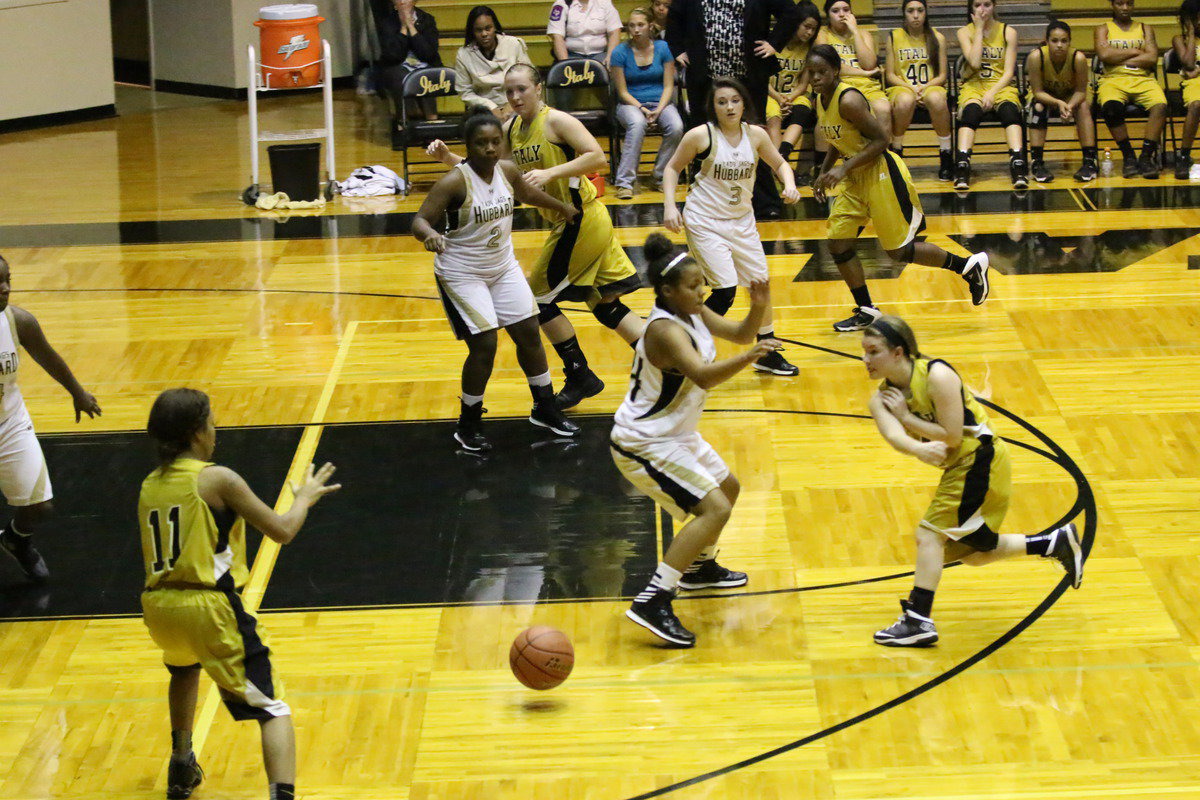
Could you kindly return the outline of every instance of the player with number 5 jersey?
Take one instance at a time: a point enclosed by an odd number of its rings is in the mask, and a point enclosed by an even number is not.
[[[764,130],[745,121],[746,110],[754,108],[746,89],[735,79],[720,77],[714,79],[707,107],[709,122],[687,131],[663,173],[664,225],[675,234],[684,229],[691,256],[700,265],[711,292],[704,305],[723,316],[733,303],[738,287],[769,280],[768,267],[750,203],[758,162],[761,158],[775,173],[784,187],[782,199],[791,205],[799,199],[792,172]],[[773,349],[754,364],[756,370],[778,375],[795,376],[799,371]],[[682,215],[675,204],[675,194],[680,172],[691,162],[693,176]],[[774,325],[769,305],[758,333],[760,339],[774,338]]]

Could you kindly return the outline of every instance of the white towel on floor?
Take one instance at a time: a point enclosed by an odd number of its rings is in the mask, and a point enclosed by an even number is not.
[[[339,185],[340,193],[345,196],[358,197],[368,197],[388,195],[393,195],[405,192],[405,183],[396,172],[384,166],[378,165],[356,168],[346,180]]]

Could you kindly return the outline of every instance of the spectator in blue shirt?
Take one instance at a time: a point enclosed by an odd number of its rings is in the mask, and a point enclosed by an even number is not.
[[[627,24],[630,41],[621,43],[613,50],[610,67],[612,82],[618,96],[617,117],[625,132],[621,157],[614,183],[617,199],[630,199],[633,195],[633,186],[641,156],[641,150],[646,128],[656,121],[664,134],[653,172],[656,189],[661,183],[663,171],[685,131],[682,120],[672,101],[675,88],[675,65],[670,50],[665,41],[653,38],[650,13],[640,8],[630,12]]]

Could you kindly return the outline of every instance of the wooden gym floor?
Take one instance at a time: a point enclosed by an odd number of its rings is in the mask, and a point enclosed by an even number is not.
[[[941,270],[887,265],[870,238],[862,242],[877,303],[913,323],[924,351],[949,359],[994,407],[996,428],[1014,441],[1015,489],[1007,531],[1034,533],[1073,516],[1093,545],[1082,590],[1066,591],[1058,571],[1033,559],[946,572],[935,610],[943,642],[923,652],[877,648],[869,637],[895,617],[913,559],[912,533],[937,473],[888,450],[863,415],[871,385],[855,358],[859,338],[830,331],[852,304],[822,248],[823,213],[809,198],[791,220],[760,225],[771,266],[779,332],[802,373],[790,380],[745,373],[713,392],[703,429],[745,486],[723,542],[723,560],[752,574],[748,590],[680,601],[677,609],[701,638],[694,651],[663,650],[621,615],[669,535],[648,503],[620,491],[603,448],[606,421],[624,392],[630,351],[584,313],[571,316],[607,390],[580,408],[586,435],[574,448],[542,440],[522,419],[529,400],[510,348],[503,345],[485,405],[500,451],[487,463],[463,463],[449,438],[463,348],[451,338],[436,300],[430,258],[405,231],[418,199],[338,200],[324,212],[273,215],[242,207],[236,198],[249,179],[244,104],[219,102],[138,112],[112,120],[0,137],[7,189],[0,201],[0,250],[13,266],[13,302],[32,310],[106,413],[76,426],[66,395],[32,364],[21,380],[50,461],[61,515],[40,540],[56,579],[45,589],[26,588],[8,563],[0,578],[0,800],[162,797],[169,744],[164,669],[136,614],[140,570],[132,502],[151,455],[141,428],[156,392],[183,383],[211,393],[220,427],[218,457],[245,472],[258,492],[274,500],[287,476],[315,457],[336,459],[347,490],[320,505],[294,546],[258,548],[246,602],[261,608],[298,727],[301,796],[334,800],[792,798],[1200,798],[1200,451],[1200,391],[1199,190],[1177,182],[1109,179],[1077,192],[1064,165],[1056,182],[1013,197],[998,163],[962,198],[932,180],[928,161],[915,161],[934,243],[994,251],[993,299],[974,309],[960,280]],[[254,726],[231,723],[205,682],[195,741],[208,776],[196,798],[259,798],[266,792]],[[545,695],[522,689],[507,671],[507,643],[527,624],[559,626],[575,641],[578,663],[568,683]],[[364,164],[396,164],[375,100],[338,94],[338,176]],[[614,204],[620,242],[636,249],[659,218],[659,196],[646,193]],[[315,97],[274,102],[269,115],[300,128],[320,112]],[[526,265],[545,236],[522,215],[514,241]],[[643,290],[630,303],[644,313],[651,297]]]

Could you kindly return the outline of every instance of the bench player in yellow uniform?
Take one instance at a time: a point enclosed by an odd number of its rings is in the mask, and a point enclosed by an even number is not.
[[[1160,166],[1158,143],[1166,119],[1167,109],[1165,93],[1155,76],[1159,52],[1153,27],[1132,19],[1134,0],[1112,0],[1113,18],[1095,29],[1095,48],[1104,70],[1099,78],[1097,100],[1112,136],[1123,153],[1123,177],[1159,178]],[[1149,115],[1145,128],[1142,154],[1137,158],[1125,122],[1125,107],[1129,102],[1145,108]]]
[[[885,67],[886,91],[892,107],[892,145],[898,154],[903,154],[903,138],[911,123],[916,106],[921,105],[927,109],[939,144],[939,181],[950,181],[953,177],[953,163],[951,118],[947,98],[946,82],[948,78],[947,49],[944,36],[931,27],[928,20],[926,0],[907,0],[904,5],[904,26],[891,31],[888,38]]]
[[[1052,182],[1053,176],[1044,164],[1044,152],[1050,109],[1055,109],[1064,123],[1074,122],[1082,151],[1082,165],[1074,176],[1075,180],[1087,183],[1098,176],[1097,153],[1094,123],[1087,97],[1089,70],[1088,59],[1083,52],[1071,47],[1071,30],[1069,24],[1055,19],[1047,26],[1045,44],[1027,54],[1025,71],[1029,89],[1027,101],[1027,124],[1030,130],[1031,174],[1038,183]]]
[[[803,135],[814,131],[816,118],[809,92],[809,83],[805,70],[809,51],[821,28],[820,12],[814,4],[806,0],[797,5],[799,24],[791,41],[777,55],[781,70],[769,82],[766,109],[767,132],[786,163]]]
[[[926,225],[920,201],[904,161],[888,148],[889,134],[870,109],[864,96],[840,77],[840,55],[829,45],[814,45],[808,67],[815,91],[819,130],[832,148],[814,185],[814,196],[823,203],[827,191],[840,184],[840,192],[830,206],[827,240],[829,251],[857,304],[851,317],[833,325],[838,332],[862,330],[882,314],[873,305],[860,262],[855,254],[855,241],[868,222],[873,223],[879,243],[891,258],[902,264],[914,263],[952,270],[969,283],[973,305],[981,305],[989,296],[988,255],[980,252],[968,258],[958,257],[932,244],[915,240]],[[835,167],[838,155],[846,160]]]
[[[877,45],[872,32],[859,28],[848,0],[825,0],[824,7],[827,26],[818,34],[817,43],[830,45],[837,51],[842,63],[842,79],[861,93],[868,101],[872,111],[887,130],[891,131],[891,106],[879,80],[881,70],[878,62]]]
[[[341,486],[327,484],[335,469],[328,463],[315,472],[310,464],[303,484],[293,487],[295,498],[289,511],[280,516],[258,498],[236,472],[210,462],[217,440],[208,395],[190,388],[165,390],[156,400],[149,415],[148,432],[157,449],[160,465],[143,481],[137,506],[146,577],[142,601],[145,623],[170,672],[169,703],[172,738],[167,794],[169,800],[185,800],[204,778],[191,746],[201,668],[209,674],[234,719],[259,721],[271,800],[294,800],[295,744],[290,708],[283,700],[283,687],[273,669],[270,650],[254,615],[244,608],[239,594],[248,578],[245,535],[246,521],[281,545],[293,541],[312,505]]]
[[[921,355],[911,328],[900,318],[889,315],[875,320],[865,331],[862,340],[863,360],[870,378],[883,381],[869,402],[870,412],[882,437],[896,450],[944,470],[933,499],[916,530],[917,554],[913,588],[896,623],[874,634],[875,643],[896,647],[927,647],[936,643],[939,637],[932,619],[932,606],[944,563],[959,560],[974,567],[1025,554],[1057,560],[1067,573],[1071,586],[1077,589],[1082,581],[1084,558],[1074,523],[1031,536],[999,533],[1011,497],[1011,467],[1007,443],[992,431],[987,413],[949,363]]]
[[[1186,107],[1186,115],[1179,149],[1176,154],[1174,175],[1178,179],[1187,179],[1192,162],[1190,152],[1200,121],[1200,49],[1200,0],[1184,0],[1179,13],[1182,32],[1173,38],[1173,47],[1180,63],[1180,73],[1183,79],[1181,86],[1183,101]]]
[[[1017,63],[1017,31],[996,19],[994,0],[968,0],[967,7],[971,22],[956,32],[965,64],[964,75],[960,84],[958,102],[960,124],[955,174],[955,189],[965,190],[969,187],[971,170],[970,159],[977,128],[985,113],[993,111],[1003,126],[1009,153],[1011,181],[1014,189],[1027,188],[1027,165],[1023,155],[1023,140],[1020,97],[1014,82]]]

